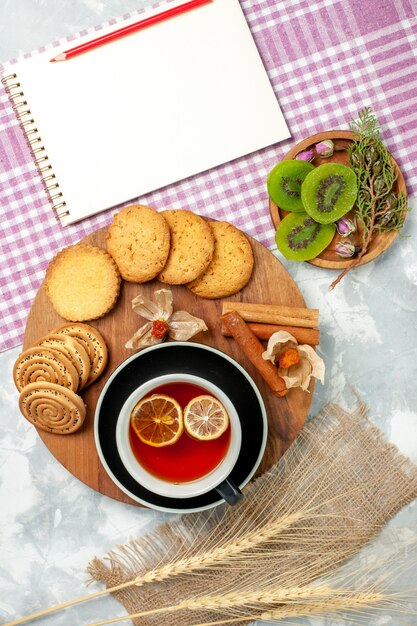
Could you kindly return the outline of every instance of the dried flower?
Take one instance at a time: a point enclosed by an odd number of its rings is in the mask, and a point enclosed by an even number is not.
[[[332,156],[334,152],[334,144],[332,140],[328,139],[315,144],[315,148],[316,152],[320,157],[325,158]]]
[[[297,364],[300,360],[300,355],[296,348],[286,348],[280,355],[278,361],[277,359],[277,364],[279,368],[283,368],[285,369]]]
[[[169,327],[167,322],[161,319],[160,319],[153,321],[151,334],[152,336],[157,338],[164,339],[169,331]]]
[[[353,233],[357,231],[356,221],[356,217],[353,221],[346,217],[341,217],[336,223],[336,227],[338,232],[342,237],[346,237]]]
[[[162,289],[154,292],[155,297],[154,301],[142,295],[137,296],[132,302],[132,307],[135,312],[149,321],[139,328],[132,338],[124,346],[130,349],[138,349],[160,343],[167,337],[177,341],[186,341],[198,333],[207,330],[207,326],[203,320],[193,316],[185,311],[179,311],[173,312],[173,299],[172,292],[166,289]]]
[[[319,357],[311,346],[307,345],[299,345],[294,337],[289,333],[285,331],[278,331],[271,336],[268,342],[267,349],[263,354],[263,358],[277,364],[280,374],[284,380],[287,389],[294,387],[300,387],[304,390],[308,390],[311,377],[315,377],[324,383],[324,378],[325,368],[323,360]],[[299,358],[294,364],[289,367],[281,367],[281,356],[284,363],[286,362],[289,355],[294,349],[298,354]]]
[[[355,253],[356,252],[356,248],[354,244],[348,241],[344,241],[342,242],[338,242],[335,247],[335,251],[338,256],[344,258],[348,258],[352,257]]]
[[[297,154],[295,158],[296,160],[300,160],[307,161],[309,162],[313,160],[314,156],[314,152],[311,150],[306,150],[308,151],[303,151]]]

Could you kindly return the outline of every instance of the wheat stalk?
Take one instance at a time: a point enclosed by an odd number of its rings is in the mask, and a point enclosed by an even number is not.
[[[317,615],[325,615],[331,612],[343,612],[354,611],[365,607],[373,609],[379,608],[375,605],[380,604],[386,601],[386,598],[380,594],[358,593],[347,598],[336,598],[332,600],[327,600],[326,604],[306,605],[302,605],[292,608],[284,607],[271,611],[263,612],[259,614],[248,614],[237,617],[207,622],[200,624],[195,624],[192,626],[217,626],[245,621],[280,621],[297,617],[305,617]]]
[[[286,606],[256,614],[252,613],[230,618],[212,621],[199,624],[195,624],[192,626],[217,626],[245,621],[280,621],[297,617],[306,617],[316,615],[323,615],[333,612],[340,612],[355,611],[365,607],[373,609],[379,608],[383,603],[387,602],[387,598],[383,594],[375,593],[356,593],[345,597],[339,598],[337,597],[329,599],[321,603],[314,603],[292,607]]]
[[[4,626],[16,626],[46,616],[50,614],[102,596],[111,593],[117,592],[133,586],[138,587],[151,582],[160,582],[168,578],[185,573],[189,573],[194,570],[207,568],[214,564],[218,565],[232,558],[242,552],[253,549],[258,545],[276,536],[289,528],[303,517],[303,512],[299,511],[288,516],[276,520],[268,524],[255,534],[251,534],[238,538],[234,543],[223,545],[221,544],[214,550],[176,561],[151,570],[145,574],[127,582],[63,603],[4,624]]]
[[[308,504],[311,508],[290,513],[286,513],[277,519],[267,522],[256,513],[247,525],[249,529],[246,534],[239,536],[240,526],[242,519],[239,515],[229,529],[226,537],[222,537],[222,543],[206,551],[175,559],[170,562],[151,569],[144,574],[137,576],[132,580],[56,605],[6,623],[2,626],[17,626],[94,599],[133,587],[139,587],[152,582],[161,582],[169,578],[191,573],[194,571],[227,564],[242,556],[242,568],[246,570],[248,566],[248,555],[256,549],[272,542],[278,545],[280,538],[287,544],[301,545],[303,539],[297,532],[290,535],[284,533],[298,522],[321,517],[331,518],[337,516],[331,515],[321,515],[314,510],[324,506],[329,506],[343,496],[337,495],[314,507],[316,493],[312,489],[312,494],[309,498]],[[332,553],[331,560],[335,565],[344,558],[345,553],[342,548],[339,558],[336,552]],[[269,561],[274,555],[273,551],[268,550],[257,556],[258,560],[262,557]],[[309,545],[314,547],[315,540],[322,547],[323,539],[319,537],[315,538],[309,535],[308,540]],[[357,531],[353,541],[363,540],[361,533]],[[317,474],[311,482],[320,482],[321,477]],[[259,489],[257,496],[262,504],[263,499]],[[327,526],[326,529],[330,536],[333,527]],[[263,486],[270,485],[270,481],[264,481]],[[349,541],[349,537],[343,537],[344,542]],[[348,497],[350,493],[344,493],[343,498]],[[303,554],[306,554],[306,549],[302,546]],[[228,541],[229,535],[235,539]],[[310,478],[306,481],[311,485]],[[304,527],[298,527],[301,532]],[[221,518],[218,524],[223,523]],[[366,535],[370,534],[368,528]],[[327,466],[326,471],[331,470]],[[230,515],[229,510],[226,515]]]
[[[218,565],[229,561],[241,553],[255,549],[259,545],[267,542],[273,538],[277,538],[282,533],[304,517],[304,511],[299,511],[283,518],[280,518],[266,525],[255,533],[251,533],[239,538],[234,542],[228,543],[224,545],[221,544],[212,550],[204,553],[181,559],[173,563],[169,563],[158,568],[153,569],[142,576],[138,577],[132,581],[125,583],[125,587],[132,586],[140,586],[146,583],[158,581],[159,582],[171,577],[197,570],[208,568],[214,564]]]
[[[135,586],[139,587],[152,582],[161,582],[169,578],[197,570],[208,568],[214,565],[218,566],[229,562],[244,552],[250,552],[262,544],[266,544],[272,540],[276,543],[280,535],[298,521],[313,516],[313,512],[297,511],[266,524],[265,526],[236,539],[236,541],[220,545],[210,551],[177,560],[153,569],[129,581],[42,610],[6,623],[2,626],[17,626],[88,601]],[[286,543],[298,543],[296,536],[283,536]],[[272,553],[267,551],[265,558],[270,558]],[[310,536],[309,541],[314,545],[314,538]],[[241,566],[247,569],[247,561]]]
[[[201,587],[206,584],[211,595],[224,595],[231,591],[242,592],[241,578],[246,576],[253,586],[265,588],[277,571],[285,572],[285,577],[276,580],[276,589],[301,587],[331,569],[358,550],[403,505],[417,495],[417,473],[407,460],[390,451],[368,424],[364,424],[363,407],[353,416],[342,412],[338,418],[332,417],[330,408],[308,425],[277,466],[245,489],[245,497],[237,507],[228,507],[221,513],[191,515],[184,520],[163,526],[146,537],[110,556],[114,570],[110,571],[99,563],[92,565],[90,571],[95,578],[107,580],[108,588],[2,625],[17,626],[23,623],[101,596],[154,582],[160,583],[171,598],[166,603],[176,603],[173,599],[187,597],[190,593],[202,597]],[[149,594],[138,591],[135,601],[150,609],[149,616],[161,609],[154,608],[160,596],[152,590]],[[388,466],[389,475],[380,472],[382,468]],[[360,462],[360,473],[352,459]],[[123,581],[114,586],[114,577]],[[204,578],[198,575],[205,570]]]
[[[266,589],[262,591],[253,591],[195,598],[183,601],[174,606],[160,608],[108,619],[91,624],[88,626],[105,626],[113,623],[140,618],[152,615],[165,614],[183,610],[195,611],[200,610],[226,612],[233,609],[251,608],[251,613],[242,618],[235,618],[211,623],[227,623],[231,621],[239,621],[259,619],[266,620],[320,613],[336,610],[345,610],[367,605],[374,605],[388,598],[380,593],[353,593],[342,590],[335,590],[329,587],[316,587],[306,586],[281,589]],[[262,605],[278,605],[293,605],[289,608],[286,606],[262,612]],[[309,605],[303,605],[302,601],[308,601]],[[317,604],[314,604],[314,600],[318,600]]]
[[[244,555],[271,541],[278,542],[280,536],[298,522],[319,516],[313,507],[309,510],[299,510],[292,513],[287,513],[277,519],[262,524],[262,519],[254,521],[254,528],[249,530],[245,535],[239,536],[239,523],[233,524],[228,534],[237,538],[228,541],[224,536],[221,543],[215,547],[204,552],[181,558],[155,568],[126,582],[56,605],[6,623],[2,626],[17,626],[94,599],[132,587],[139,587],[152,582],[160,582],[169,578],[198,570],[229,563],[244,552]],[[283,540],[287,543],[298,543],[296,535],[284,535]],[[271,552],[266,552],[265,556],[268,560],[271,556]],[[309,542],[314,545],[314,538],[309,536]],[[327,505],[331,504],[336,498],[326,501]],[[247,568],[246,559],[241,567]],[[331,528],[327,527],[329,533]],[[238,516],[239,521],[242,519]]]

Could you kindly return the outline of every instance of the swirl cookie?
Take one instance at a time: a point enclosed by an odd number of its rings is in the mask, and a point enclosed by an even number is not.
[[[167,260],[170,248],[170,233],[168,225],[163,216],[153,208],[141,205],[131,205],[123,209],[115,215],[112,223],[109,227],[107,233],[107,249],[119,268],[122,278],[129,282],[142,283],[149,281],[158,275],[164,267]]]
[[[199,216],[187,210],[168,210],[161,213],[167,222],[170,230],[171,238],[171,245],[169,254],[166,264],[158,277],[161,282],[169,284],[185,284],[195,279],[206,270],[212,259],[214,248],[214,238],[212,230],[207,222]]]
[[[205,272],[188,285],[189,289],[195,294],[203,298],[212,299],[227,297],[241,290],[248,282],[251,276],[254,264],[254,257],[250,242],[242,232],[231,224],[224,222],[210,221],[209,223],[213,231],[215,243],[212,261]]]
[[[69,336],[81,344],[86,349],[90,363],[90,372],[86,384],[88,385],[95,381],[103,372],[108,362],[108,349],[104,339],[97,329],[89,325],[80,323],[76,324],[65,325],[55,330],[54,334]]]
[[[119,293],[121,279],[117,266],[110,255],[104,250],[94,246],[82,244],[77,244],[64,249],[56,255],[47,268],[45,283],[47,293],[57,313],[66,320],[75,321],[85,321],[99,318],[106,314],[115,306]]]
[[[22,414],[26,419],[36,427],[48,432],[56,434],[69,434],[74,432],[80,428],[84,421],[86,413],[86,408],[82,398],[71,390],[56,384],[41,381],[24,386],[19,398],[19,407]]]
[[[69,359],[60,352],[51,348],[36,346],[26,350],[19,355],[14,365],[13,374],[15,385],[20,392],[27,384],[42,382],[48,382],[56,384],[77,392],[79,376],[76,369]]]
[[[72,363],[76,369],[78,374],[78,391],[82,389],[87,383],[90,374],[91,366],[88,354],[84,346],[71,336],[60,334],[51,334],[35,342],[37,346],[45,346],[56,350],[64,354]]]

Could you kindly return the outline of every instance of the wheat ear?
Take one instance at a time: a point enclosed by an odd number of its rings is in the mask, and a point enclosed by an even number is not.
[[[162,581],[170,577],[209,567],[214,564],[224,563],[235,555],[251,549],[271,539],[289,528],[306,514],[302,511],[298,511],[269,523],[263,528],[258,529],[257,533],[249,533],[237,539],[235,543],[230,543],[226,545],[220,545],[216,548],[205,553],[199,554],[170,563],[151,570],[145,574],[127,582],[63,603],[4,624],[3,626],[16,626],[46,616],[50,614],[102,596],[111,593],[117,592],[132,586],[141,586],[147,583]]]
[[[353,593],[333,589],[329,587],[317,587],[305,586],[277,590],[273,589],[266,589],[262,591],[238,592],[222,595],[204,596],[183,601],[176,605],[108,619],[91,624],[88,626],[105,626],[113,623],[140,618],[152,615],[171,613],[176,611],[187,610],[225,611],[253,607],[253,612],[250,619],[271,619],[272,614],[281,612],[280,617],[300,616],[299,610],[301,605],[306,610],[313,612],[325,612],[329,610],[339,610],[353,608],[357,606],[375,604],[387,598],[379,593]],[[294,604],[299,606],[288,610],[286,606],[282,609],[276,609],[260,612],[262,606],[275,604],[289,605]],[[299,603],[310,600],[317,600],[317,608],[313,602],[305,606]]]
[[[146,573],[126,582],[62,603],[3,624],[3,626],[17,626],[35,620],[88,601],[135,586],[139,587],[148,583],[163,581],[171,577],[221,564],[226,563],[241,554],[252,550],[276,538],[302,519],[321,516],[314,511],[323,505],[313,505],[314,496],[310,496],[307,509],[301,509],[291,513],[286,513],[277,519],[267,522],[263,526],[255,519],[254,528],[236,538],[212,548],[152,569]],[[329,504],[337,500],[342,496],[339,495],[325,501]],[[258,483],[264,483],[264,488],[269,483],[261,478]]]
[[[248,488],[243,502],[230,513],[229,520],[233,516],[227,535],[221,533],[221,543],[231,546],[250,533],[256,537],[260,530],[265,529],[274,517],[284,518],[303,507],[311,516],[313,503],[315,512],[319,512],[320,508],[341,498],[346,499],[349,492],[345,485],[352,486],[352,474],[349,470],[350,465],[345,463],[347,456],[351,460],[351,453],[357,453],[357,449],[342,444],[356,441],[355,432],[361,442],[366,429],[368,446],[372,452],[371,440],[374,436],[367,425],[364,430],[363,415],[350,416],[346,413],[334,418],[331,406],[322,416],[306,426],[297,440],[286,453],[284,459],[269,472],[254,483],[254,489]],[[368,540],[385,522],[388,514],[384,511],[388,506],[376,508],[375,499],[372,495],[374,484],[377,494],[381,493],[383,484],[378,473],[374,474],[367,470],[366,487],[355,479],[355,491],[368,494],[372,507],[372,519],[367,512],[364,521],[359,513],[353,533],[353,547],[358,547]],[[132,586],[144,584],[146,575],[121,584],[2,625],[7,626],[17,626],[37,617],[42,617],[59,610]],[[409,502],[415,494],[414,472],[400,459],[395,459],[395,475],[407,491],[401,498],[402,503]],[[212,552],[219,547],[219,541],[213,546],[210,536],[218,536],[212,532],[209,537],[199,544],[197,550],[188,548],[192,553],[184,556],[185,540],[166,571],[171,568],[171,576],[176,568],[175,561],[186,560]],[[334,564],[352,553],[352,546],[347,549],[342,545]],[[399,508],[399,504],[391,495],[389,515]],[[317,576],[319,572],[309,565],[306,569],[309,576]],[[157,572],[163,567],[153,561],[151,572]],[[139,560],[142,569],[148,570],[147,559]],[[329,500],[329,482],[335,487]],[[404,478],[405,469],[411,477],[407,482]],[[321,487],[327,495],[327,501],[322,496]],[[241,559],[249,557],[245,552],[241,552]],[[337,481],[330,481],[329,476],[337,476]],[[165,562],[163,553],[160,557],[160,563]],[[278,539],[272,537],[270,541],[278,543]],[[232,562],[235,568],[237,555]],[[198,570],[202,559],[198,558]],[[345,532],[347,539],[352,535]],[[194,540],[199,536],[192,533]],[[314,458],[321,460],[313,463]],[[248,504],[242,508],[244,501]],[[323,436],[326,442],[323,447]]]
[[[333,612],[354,611],[365,607],[375,609],[379,605],[387,601],[386,597],[378,593],[356,593],[346,597],[329,599],[322,603],[313,603],[305,605],[301,604],[289,609],[287,606],[270,611],[266,611],[258,614],[247,614],[236,617],[196,624],[193,626],[218,626],[246,621],[275,621],[297,617],[306,617],[314,615],[324,615]]]

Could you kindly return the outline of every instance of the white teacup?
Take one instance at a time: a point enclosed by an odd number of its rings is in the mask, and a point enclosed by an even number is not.
[[[187,374],[168,374],[153,379],[138,387],[125,402],[119,414],[116,430],[116,443],[119,455],[126,469],[137,482],[150,491],[159,495],[172,498],[188,498],[195,497],[216,489],[229,504],[235,504],[242,496],[238,487],[228,478],[239,456],[242,437],[240,421],[235,408],[231,401],[222,390],[210,382],[200,377]],[[146,470],[140,463],[131,448],[129,434],[130,416],[136,404],[154,389],[169,383],[190,383],[203,388],[218,399],[224,406],[229,416],[231,433],[229,446],[225,455],[218,465],[211,472],[193,481],[178,483],[169,482],[155,476]]]

